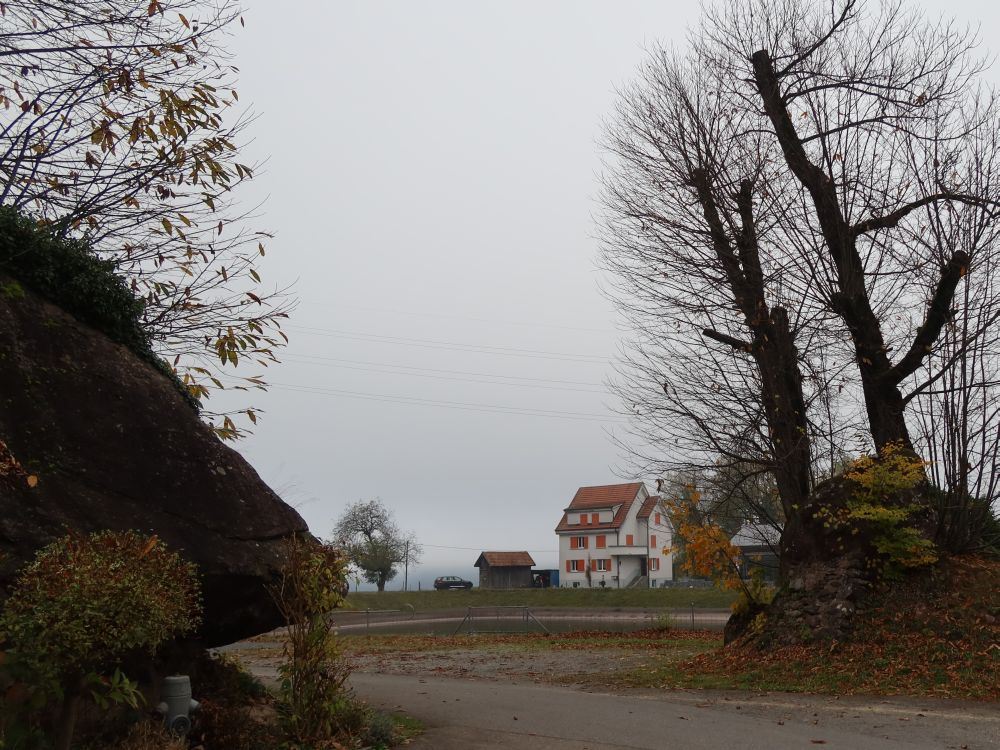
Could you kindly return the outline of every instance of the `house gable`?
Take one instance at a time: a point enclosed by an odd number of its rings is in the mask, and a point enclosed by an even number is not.
[[[579,488],[571,502],[564,510],[563,516],[555,530],[558,535],[577,531],[610,530],[621,528],[637,499],[645,500],[647,492],[642,482],[624,484],[583,487]]]

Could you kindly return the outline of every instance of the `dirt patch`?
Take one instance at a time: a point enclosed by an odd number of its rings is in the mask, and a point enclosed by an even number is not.
[[[660,637],[649,641],[650,635],[609,637],[605,634],[578,633],[569,635],[539,636],[491,636],[489,641],[476,642],[466,637],[451,638],[417,637],[346,639],[346,656],[354,673],[449,677],[490,681],[500,680],[551,683],[590,688],[613,689],[618,675],[639,673],[661,668],[665,663],[683,660],[718,645],[718,633],[686,633],[683,641]],[[264,678],[274,677],[282,660],[282,643],[276,640],[253,639],[228,648],[230,654],[252,672]]]
[[[470,649],[435,652],[376,654],[350,657],[355,672],[380,674],[429,675],[493,681],[500,679],[515,681],[553,682],[565,684],[592,684],[594,676],[610,674],[622,669],[641,669],[652,657],[625,650],[613,650],[593,652],[583,656],[578,652],[518,652],[502,649]]]

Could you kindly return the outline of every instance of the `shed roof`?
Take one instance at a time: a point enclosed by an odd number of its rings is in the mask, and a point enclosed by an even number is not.
[[[481,563],[485,562],[491,567],[521,567],[525,566],[530,567],[535,565],[534,560],[527,551],[483,551],[474,565],[476,567],[481,567]]]

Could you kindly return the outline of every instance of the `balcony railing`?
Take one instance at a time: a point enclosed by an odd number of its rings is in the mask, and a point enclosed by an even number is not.
[[[634,556],[643,557],[648,554],[648,548],[644,545],[610,545],[602,550],[594,550],[595,556],[600,556],[600,553],[605,553],[609,556]]]

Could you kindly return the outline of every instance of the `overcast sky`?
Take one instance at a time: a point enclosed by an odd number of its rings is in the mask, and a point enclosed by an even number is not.
[[[629,81],[648,48],[658,41],[683,43],[685,27],[698,16],[694,2],[590,1],[419,2],[370,0],[282,3],[246,0],[246,23],[229,45],[241,70],[240,101],[251,101],[260,118],[253,124],[249,158],[268,161],[244,197],[267,200],[259,226],[276,232],[263,272],[279,286],[294,282],[300,305],[286,329],[292,341],[268,376],[273,388],[253,401],[266,412],[255,434],[236,446],[276,490],[304,516],[314,533],[326,536],[348,502],[379,496],[425,547],[424,564],[409,577],[427,587],[437,574],[476,575],[472,565],[481,550],[529,550],[540,567],[557,566],[555,524],[578,486],[623,481],[625,462],[609,436],[622,428],[604,387],[620,338],[611,304],[601,295],[594,227],[602,120],[613,110],[615,87]],[[924,2],[935,13],[944,8],[962,20],[982,24],[985,40],[1000,38],[1000,26],[985,2]]]

